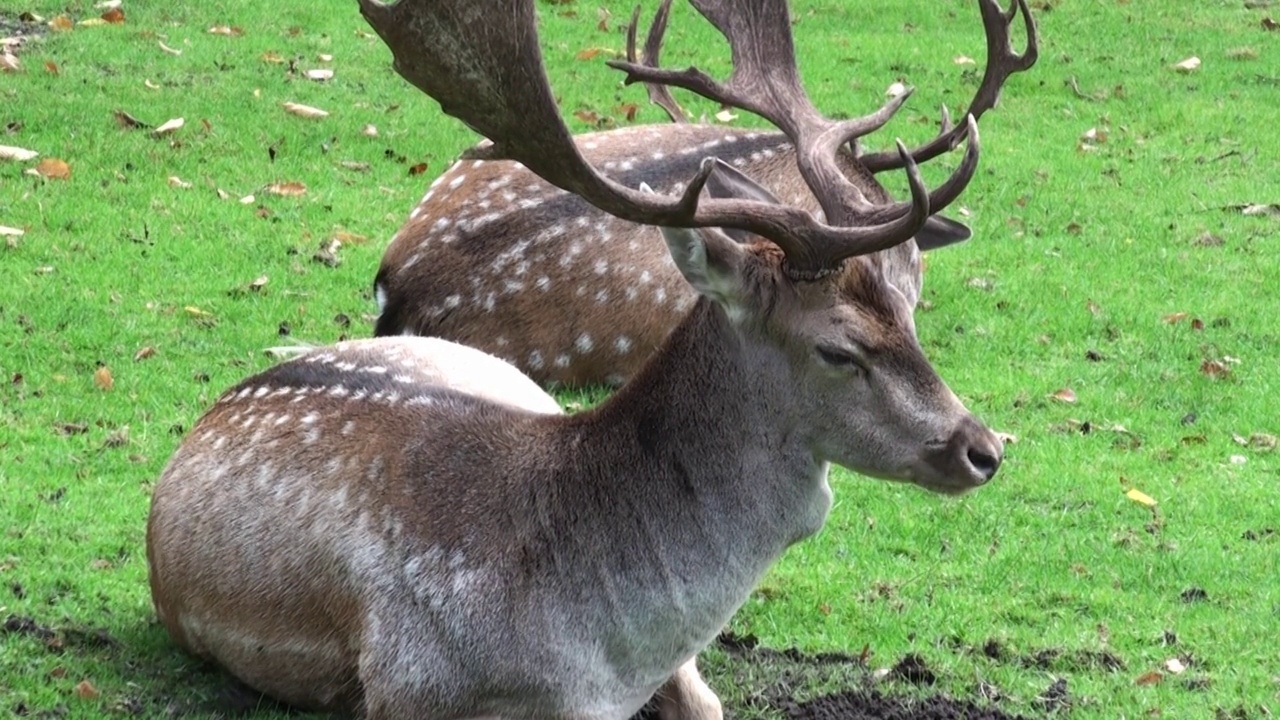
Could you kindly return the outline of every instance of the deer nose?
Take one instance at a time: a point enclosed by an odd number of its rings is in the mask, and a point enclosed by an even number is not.
[[[970,414],[956,431],[957,449],[979,485],[985,483],[995,477],[1003,458],[1003,443],[997,435]]]

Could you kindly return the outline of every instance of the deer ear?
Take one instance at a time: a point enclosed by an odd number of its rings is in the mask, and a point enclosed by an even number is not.
[[[713,199],[738,199],[753,200],[773,204],[781,204],[780,200],[767,189],[739,170],[717,158],[714,162],[714,168],[708,177],[703,191],[706,197]],[[726,228],[722,231],[737,243],[749,243],[759,239],[755,234],[742,230]]]
[[[929,217],[915,235],[915,240],[918,247],[922,252],[936,249],[968,240],[972,234],[970,228],[964,224],[940,215],[934,215]]]
[[[661,227],[661,231],[673,261],[684,277],[700,294],[705,295],[723,304],[735,303],[739,295],[741,270],[747,251],[722,231],[712,228],[679,228]],[[652,189],[643,182],[639,187],[642,192],[653,193]]]

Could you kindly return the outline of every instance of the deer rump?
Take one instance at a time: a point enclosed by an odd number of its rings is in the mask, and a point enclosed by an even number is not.
[[[656,228],[622,220],[546,182],[516,161],[468,159],[467,154],[437,179],[388,246],[373,286],[379,307],[375,336],[412,335],[439,337],[474,347],[508,361],[546,387],[620,386],[643,366],[695,301],[696,293],[678,272]],[[640,126],[575,136],[574,141],[587,160],[613,179],[632,188],[644,183],[664,194],[680,194],[704,157],[717,157],[724,163],[709,178],[702,195],[709,198],[748,196],[768,202],[788,203],[820,216],[819,204],[797,170],[794,145],[781,133],[698,124]],[[920,297],[923,269],[919,253],[969,239],[969,227],[939,215],[932,215],[913,240],[869,256],[914,308]],[[843,175],[857,183],[871,202],[888,204],[892,200],[852,151],[845,150],[837,157]],[[730,230],[729,235],[743,244],[762,241],[753,233]]]

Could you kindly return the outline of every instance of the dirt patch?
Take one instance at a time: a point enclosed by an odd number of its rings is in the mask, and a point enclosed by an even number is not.
[[[787,718],[794,720],[1017,720],[1019,716],[1009,715],[997,709],[982,707],[972,702],[953,699],[943,695],[921,698],[909,698],[888,696],[874,690],[860,689],[830,694],[784,708]]]

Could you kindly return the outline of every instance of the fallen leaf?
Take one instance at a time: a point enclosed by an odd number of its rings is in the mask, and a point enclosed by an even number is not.
[[[316,56],[318,61],[327,63],[333,61],[333,55],[326,53],[321,53]]]
[[[728,109],[722,109],[715,114],[715,117],[718,122],[725,123],[729,123],[738,118],[736,117],[738,116]]]
[[[1254,48],[1248,47],[1233,48],[1227,51],[1226,55],[1229,59],[1236,60],[1253,60],[1258,58],[1258,53]]]
[[[355,161],[345,160],[340,162],[340,166],[348,170],[359,172],[368,172],[372,169],[369,163]]]
[[[623,115],[627,122],[634,122],[639,109],[639,106],[635,103],[624,103],[624,104],[617,106],[614,111]]]
[[[267,193],[279,196],[294,197],[303,195],[307,192],[307,188],[304,183],[295,181],[290,182],[276,183],[268,185],[265,189]]]
[[[158,137],[170,134],[183,127],[185,123],[185,119],[181,117],[168,120],[154,129],[151,134]]]
[[[198,318],[209,318],[213,317],[212,313],[203,310],[195,306],[185,306],[184,311],[190,316]]]
[[[1165,661],[1164,666],[1171,674],[1180,674],[1186,670],[1186,667],[1180,658],[1174,657]]]
[[[365,124],[361,130],[362,134],[367,137],[374,138],[378,137],[379,133],[378,129],[374,125],[370,124]]]
[[[907,86],[900,82],[894,82],[888,86],[885,92],[885,96],[888,98],[896,98],[907,92]]]
[[[107,10],[101,15],[101,19],[110,24],[121,24],[125,22],[125,15],[122,9],[118,6]]]
[[[89,680],[83,680],[76,685],[74,690],[77,697],[86,700],[98,699],[100,693]]]
[[[209,28],[208,31],[211,34],[234,37],[242,36],[244,32],[242,28],[234,26],[218,25]]]
[[[1201,61],[1198,57],[1192,56],[1173,65],[1173,69],[1178,72],[1185,73],[1190,73],[1198,70],[1201,65]]]
[[[1257,432],[1251,434],[1248,440],[1248,446],[1257,449],[1272,450],[1277,447],[1278,441],[1276,436],[1268,433]]]
[[[252,204],[257,200],[253,194],[249,194],[239,199],[239,203],[247,205]]]
[[[249,282],[248,289],[252,292],[258,292],[267,285],[269,278],[267,275],[262,275],[257,278],[250,283]]]
[[[1232,455],[1228,458],[1230,463],[1236,465],[1242,465],[1247,463],[1248,458],[1242,455]]]
[[[590,110],[577,110],[572,114],[578,119],[585,123],[593,125],[599,124],[601,118],[598,113]]]
[[[263,53],[261,56],[261,61],[272,64],[282,64],[286,61],[282,56],[275,52],[268,51]]]
[[[590,47],[592,48],[587,48],[580,51],[575,55],[575,59],[582,61],[591,60],[598,56],[603,51],[602,48],[596,47]]]
[[[122,0],[105,0],[94,5],[95,9],[105,10],[122,7]]]
[[[1216,360],[1204,360],[1199,368],[1203,375],[1216,379],[1224,378],[1230,375],[1231,371],[1223,362]]]
[[[14,55],[7,52],[0,53],[0,72],[19,72],[21,69],[21,64],[18,58]]]
[[[182,56],[182,50],[173,48],[168,46],[162,41],[158,43],[161,50],[169,54],[177,56]]]
[[[1161,321],[1166,324],[1175,324],[1188,317],[1188,313],[1184,312],[1174,312],[1176,313],[1168,314],[1161,318]]]
[[[1158,504],[1154,498],[1135,488],[1130,488],[1124,495],[1129,499],[1147,507],[1154,507]]]
[[[34,168],[35,172],[42,176],[53,179],[68,180],[71,175],[71,170],[69,166],[65,161],[55,158],[47,158],[40,161]]]
[[[133,359],[137,362],[153,357],[156,352],[153,346],[145,346],[136,352]]]
[[[314,69],[307,70],[303,73],[307,78],[316,81],[326,81],[332,79],[334,75],[334,71],[332,69],[324,68]]]
[[[1089,129],[1082,134],[1081,139],[1083,141],[1097,144],[1101,144],[1106,142],[1108,138],[1108,132],[1105,128],[1100,130],[1095,127]]]
[[[957,55],[953,60],[954,64],[961,65],[975,65],[976,61],[972,58],[964,55]]]
[[[169,186],[174,188],[183,189],[188,189],[192,187],[191,183],[183,180],[177,176],[168,176],[167,181]]]
[[[150,126],[127,113],[121,110],[114,110],[113,115],[118,125],[124,129],[142,129]]]
[[[1161,683],[1164,679],[1162,674],[1157,671],[1150,671],[1140,676],[1135,680],[1135,684],[1142,686],[1152,686]]]
[[[160,86],[154,83],[148,79],[144,79],[144,86],[152,90],[156,90],[160,89]]]
[[[1075,404],[1078,400],[1076,393],[1070,388],[1061,388],[1050,395],[1051,399],[1068,404]]]
[[[110,391],[114,385],[113,375],[108,367],[104,365],[98,368],[95,372],[93,377],[95,385],[101,390],[106,391]]]
[[[16,237],[24,235],[25,231],[22,229],[4,226],[0,226],[0,236]]]
[[[281,105],[288,112],[306,118],[320,118],[327,117],[329,113],[319,108],[292,102],[286,102]]]
[[[73,28],[74,24],[70,18],[66,15],[58,15],[47,23],[54,31],[69,31]]]
[[[417,176],[427,171],[428,167],[428,163],[422,162],[409,167],[408,172],[408,176]]]
[[[1280,30],[1280,22],[1275,21],[1270,17],[1264,17],[1261,21],[1261,25],[1265,31],[1273,31]]]
[[[332,233],[331,238],[343,244],[352,245],[362,245],[370,241],[367,236],[344,230],[338,230]]]
[[[16,147],[0,145],[0,160],[27,161],[38,157],[39,153],[27,149]]]

